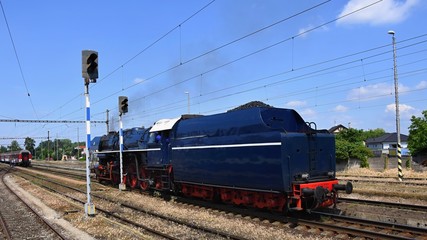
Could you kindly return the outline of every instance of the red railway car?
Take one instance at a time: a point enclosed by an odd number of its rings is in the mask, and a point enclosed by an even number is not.
[[[11,163],[9,164],[20,166],[27,167],[31,165],[32,157],[32,155],[30,151],[26,150],[19,150],[17,151],[8,152],[4,153],[0,153],[0,161],[6,163]]]

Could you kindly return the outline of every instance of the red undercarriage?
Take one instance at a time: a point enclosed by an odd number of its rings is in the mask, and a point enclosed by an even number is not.
[[[321,187],[325,189],[327,189],[330,194],[330,195],[325,198],[323,202],[319,203],[317,207],[328,207],[333,205],[336,201],[336,195],[333,190],[333,185],[338,184],[338,180],[329,180],[331,181],[317,182],[313,183],[297,184],[293,185],[293,192],[294,196],[293,197],[297,199],[296,204],[296,208],[303,208],[303,205],[302,205],[304,197],[302,193],[302,190],[307,188],[315,190],[317,187]]]
[[[220,198],[221,202],[240,205],[262,209],[267,209],[281,212],[289,208],[300,210],[305,209],[309,209],[315,207],[328,207],[334,204],[336,200],[336,194],[333,190],[333,185],[338,184],[338,180],[331,180],[322,182],[293,184],[292,193],[288,195],[281,193],[261,192],[237,189],[189,184],[184,183],[180,184],[183,195],[190,197],[203,198],[201,199],[212,200]],[[120,176],[113,173],[113,165],[112,163],[107,166],[98,166],[98,178],[102,180],[109,180],[116,184],[120,183]],[[139,186],[144,190],[148,190],[150,187],[146,181],[139,181],[136,175],[136,167],[130,166],[128,170],[128,176],[124,177],[124,182],[127,182],[131,188],[137,187],[139,182]],[[140,178],[144,179],[149,177],[153,178],[155,183],[153,187],[160,190],[168,187],[162,185],[161,174],[157,172],[148,172],[143,166],[139,170]],[[320,186],[327,192],[321,202],[313,203],[313,196],[304,196],[303,189],[310,189],[315,190]],[[167,175],[173,176],[171,165],[167,169]],[[310,208],[306,203],[310,201]]]
[[[213,187],[193,185],[187,184],[182,184],[181,192],[186,196],[202,198],[208,200],[213,200],[215,193],[218,193],[222,202],[235,204],[236,205],[242,205],[249,206],[257,208],[263,208],[280,211],[282,210],[286,202],[286,198],[283,194],[267,193],[235,189],[217,188]]]
[[[324,188],[331,192],[333,188],[333,184],[338,184],[338,180],[333,180],[331,181],[302,184],[293,185],[293,195],[289,196],[289,200],[285,194],[279,193],[274,193],[260,192],[244,190],[212,187],[188,184],[181,184],[181,190],[184,196],[202,198],[208,200],[213,200],[215,195],[219,196],[222,202],[231,203],[231,204],[248,206],[256,208],[273,210],[276,211],[283,211],[288,201],[290,207],[297,209],[303,209],[303,203],[306,197],[302,195],[302,189],[307,188],[315,190],[319,186]],[[322,203],[318,203],[317,207],[327,207],[333,205],[335,200],[334,194],[325,198]]]

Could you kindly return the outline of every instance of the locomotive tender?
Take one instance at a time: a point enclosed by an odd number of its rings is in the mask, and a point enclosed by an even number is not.
[[[207,116],[184,115],[175,119],[165,119],[158,121],[150,128],[135,128],[124,130],[123,137],[124,146],[123,155],[124,182],[131,188],[139,187],[143,190],[156,189],[162,191],[170,191],[190,197],[194,197],[234,204],[285,212],[289,210],[307,210],[335,205],[339,189],[349,193],[353,190],[350,182],[345,185],[339,184],[335,176],[335,137],[326,130],[317,130],[310,127],[316,125],[306,123],[295,110],[270,107],[254,107],[245,109]],[[111,132],[106,135],[93,139],[91,149],[97,162],[93,170],[100,181],[110,181],[116,184],[120,183],[119,136],[117,132]]]

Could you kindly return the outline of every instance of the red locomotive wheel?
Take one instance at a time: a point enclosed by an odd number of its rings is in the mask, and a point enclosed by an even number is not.
[[[133,164],[128,167],[129,184],[132,189],[138,186],[138,179],[136,171],[136,168],[134,164]]]
[[[147,174],[148,176],[146,169],[143,167],[141,167],[139,172],[140,174],[140,178],[145,179],[147,179]],[[146,181],[140,181],[140,185],[141,189],[145,191],[149,189],[149,183]]]

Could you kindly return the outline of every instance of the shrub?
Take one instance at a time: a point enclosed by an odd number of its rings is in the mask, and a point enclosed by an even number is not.
[[[371,167],[369,165],[368,158],[366,157],[362,158],[364,159],[359,159],[361,160],[360,165],[361,168],[367,168]]]

